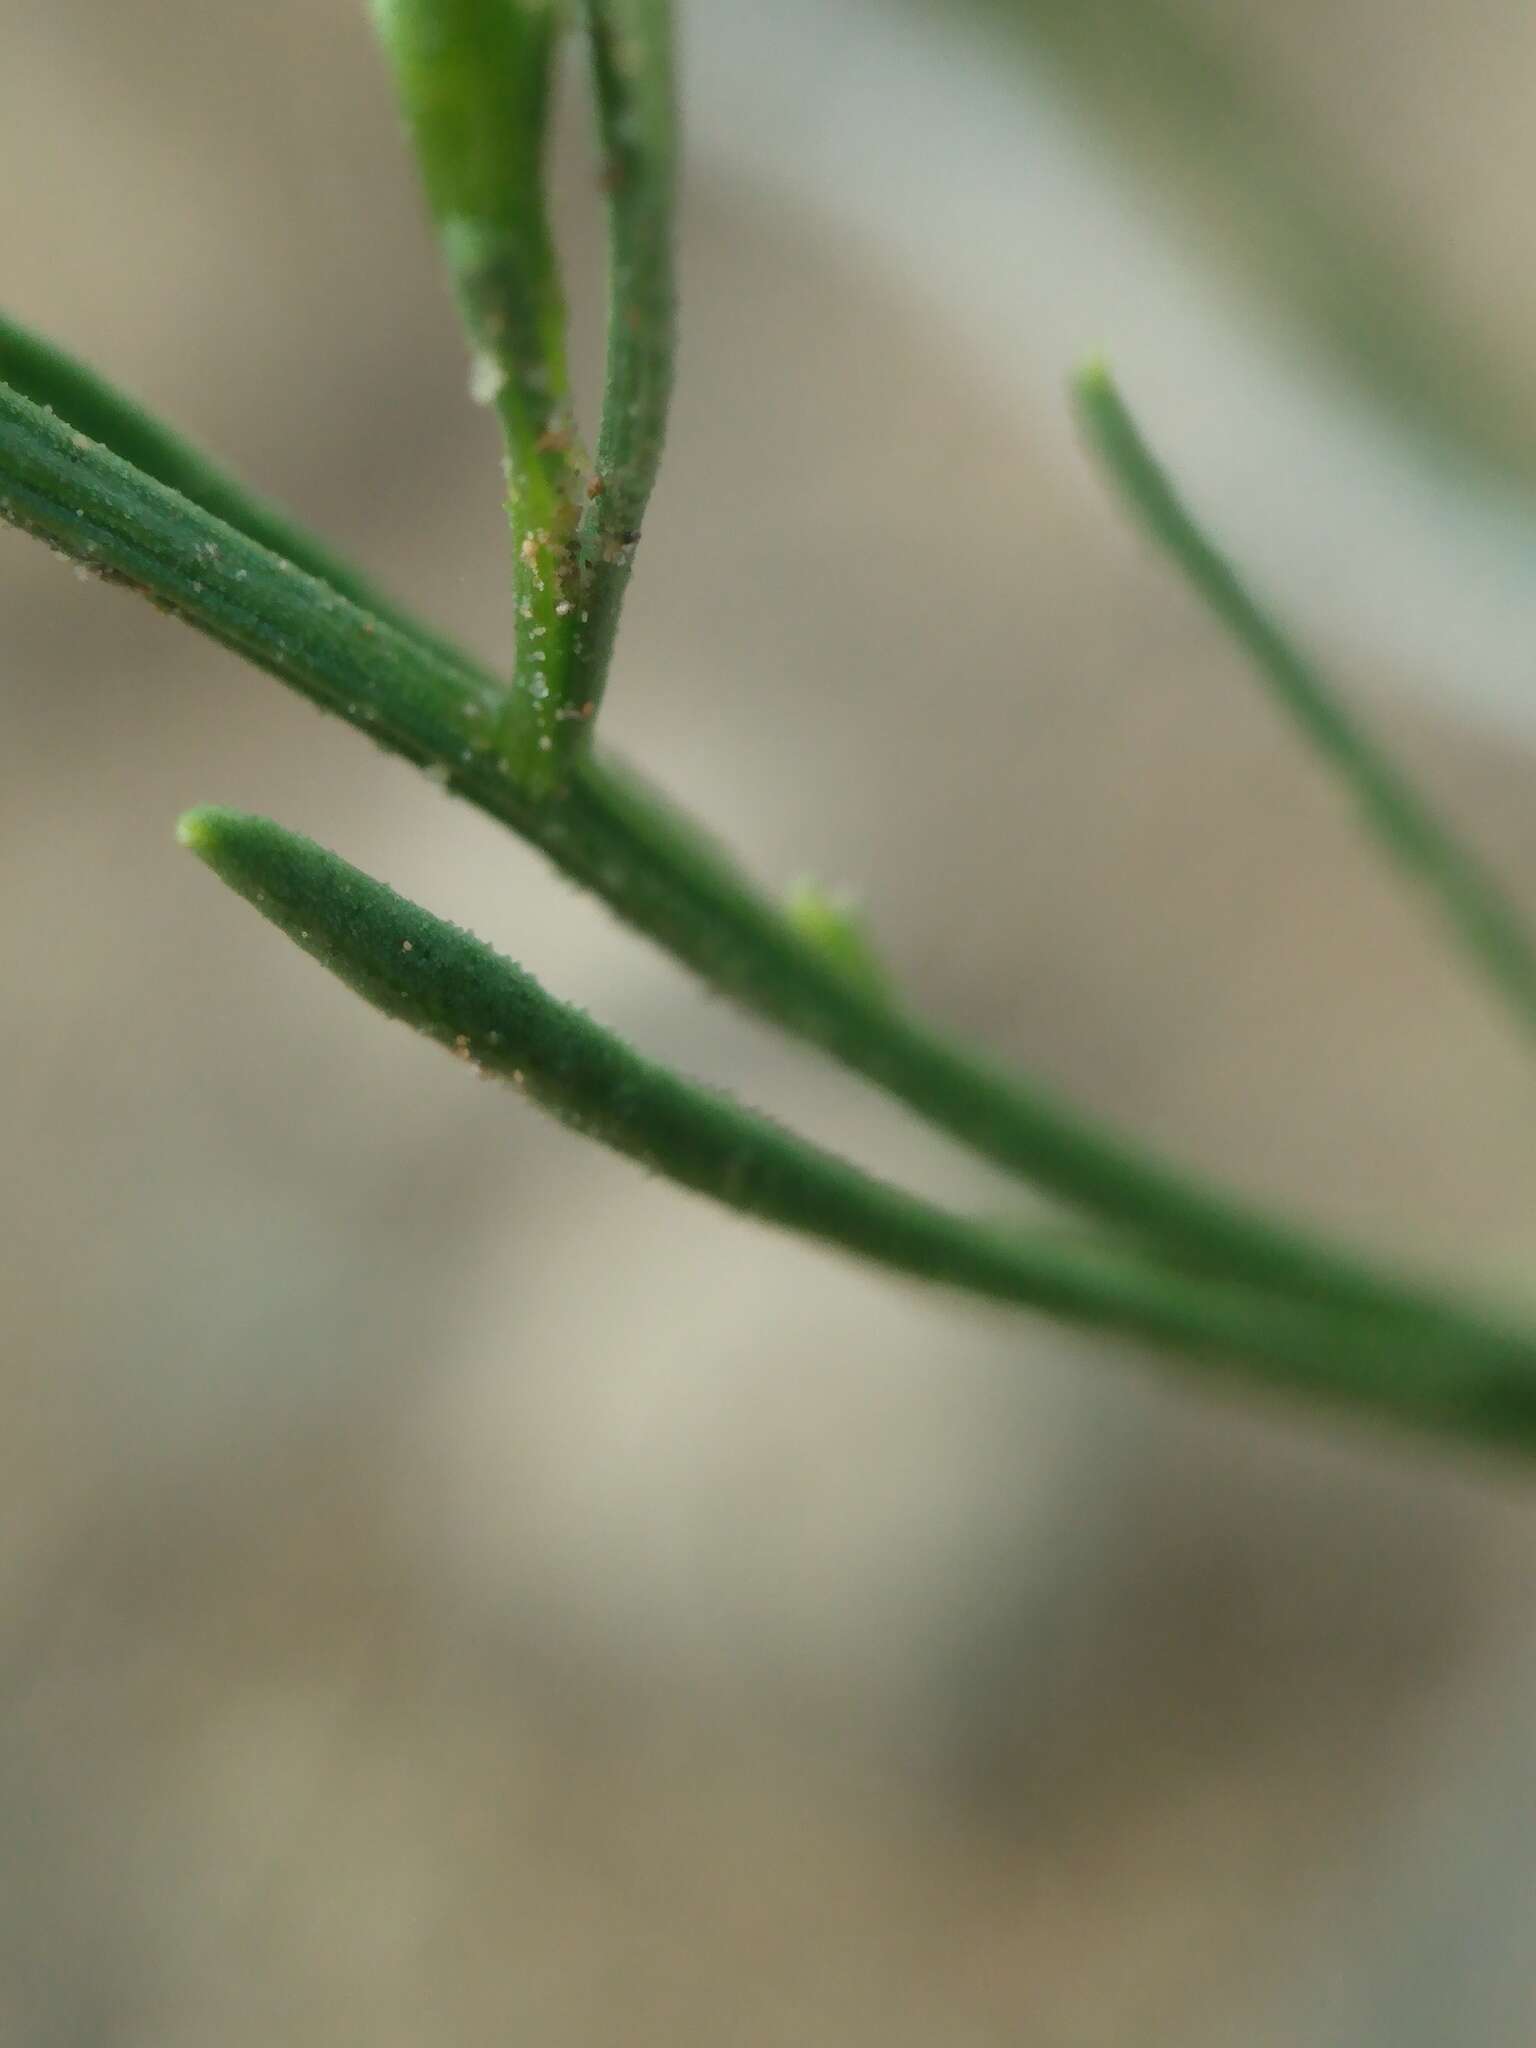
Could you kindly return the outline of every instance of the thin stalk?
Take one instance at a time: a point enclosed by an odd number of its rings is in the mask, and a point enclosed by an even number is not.
[[[1199,1281],[1134,1255],[1005,1232],[927,1204],[816,1147],[796,1134],[638,1054],[585,1015],[553,998],[513,963],[314,844],[263,819],[207,808],[184,817],[179,835],[217,874],[313,957],[385,1015],[406,1022],[481,1070],[502,1076],[558,1119],[682,1185],[759,1219],[852,1252],[903,1273],[1149,1342],[1218,1369],[1233,1381],[1349,1404],[1379,1417],[1525,1452],[1536,1449],[1536,1341],[1495,1356],[1446,1350],[1444,1333],[1271,1300],[1236,1287]]]
[[[496,408],[505,447],[515,615],[516,673],[498,728],[514,771],[530,790],[547,791],[558,780],[571,694],[569,679],[580,578],[574,549],[585,467],[577,444],[565,357],[565,307],[546,204],[543,165],[552,76],[562,10],[550,0],[373,0],[373,14],[409,125],[430,209],[473,354],[472,390]]]
[[[1170,1166],[1048,1094],[942,1039],[870,990],[821,948],[804,940],[707,837],[634,778],[585,758],[555,801],[532,796],[513,774],[495,733],[496,681],[410,637],[138,472],[64,423],[0,386],[0,515],[102,576],[126,584],[414,763],[441,767],[450,787],[542,849],[564,872],[735,1000],[830,1053],[981,1154],[1139,1236],[1213,1262],[1253,1283],[1391,1315],[1428,1316],[1501,1345],[1509,1334],[1502,1316],[1268,1216]]]
[[[360,570],[288,513],[221,468],[208,454],[78,360],[43,337],[0,315],[0,381],[148,476],[315,577],[374,615],[450,658],[463,659],[445,636],[400,606]]]
[[[1087,435],[1128,508],[1250,659],[1274,698],[1318,757],[1336,774],[1355,800],[1362,822],[1388,860],[1431,899],[1450,933],[1528,1033],[1536,1034],[1536,946],[1500,884],[1379,749],[1313,661],[1304,655],[1200,528],[1147,446],[1103,362],[1094,362],[1075,379],[1076,405]]]
[[[677,121],[670,0],[585,0],[610,229],[605,387],[597,448],[597,467],[579,529],[582,592],[573,663],[573,700],[585,723],[571,726],[572,738],[588,735],[605,686],[621,608],[645,512],[659,467],[673,382],[675,342],[674,222],[677,174]]]

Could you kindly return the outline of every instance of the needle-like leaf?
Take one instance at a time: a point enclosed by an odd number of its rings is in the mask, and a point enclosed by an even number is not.
[[[679,1183],[735,1209],[910,1274],[1176,1350],[1244,1381],[1358,1406],[1381,1417],[1522,1450],[1536,1449],[1536,1341],[1462,1351],[1441,1330],[1270,1298],[1165,1268],[1147,1256],[996,1229],[925,1203],[816,1147],[779,1125],[645,1058],[582,1013],[548,995],[528,974],[467,933],[436,917],[309,841],[262,818],[205,808],[183,818],[178,834],[226,883],[378,1010],[415,1027],[481,1070],[501,1075],[563,1121]]]

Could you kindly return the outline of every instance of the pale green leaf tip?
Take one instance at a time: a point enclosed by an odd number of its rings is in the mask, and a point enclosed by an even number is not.
[[[248,841],[252,828],[260,822],[237,810],[219,806],[199,806],[184,813],[176,824],[176,837],[179,844],[193,853],[224,880],[232,879],[227,870],[230,856],[239,849],[243,837]]]
[[[218,827],[223,814],[217,807],[203,806],[187,811],[178,819],[175,830],[177,843],[207,860],[211,855],[218,836]]]
[[[1072,392],[1082,404],[1090,404],[1116,400],[1118,396],[1113,370],[1107,354],[1101,351],[1095,351],[1084,359],[1070,379]]]

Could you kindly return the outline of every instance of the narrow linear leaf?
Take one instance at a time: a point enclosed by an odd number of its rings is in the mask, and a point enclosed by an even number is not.
[[[1528,1032],[1536,1033],[1536,948],[1501,886],[1378,748],[1315,664],[1302,653],[1200,528],[1151,454],[1104,363],[1094,361],[1079,374],[1075,384],[1077,408],[1086,433],[1127,506],[1253,663],[1258,674],[1303,738],[1352,793],[1365,827],[1392,864],[1433,899],[1453,936]]]
[[[372,0],[374,18],[410,129],[428,201],[471,347],[473,395],[494,405],[504,440],[513,554],[516,672],[500,733],[514,771],[531,791],[546,791],[557,782],[571,695],[568,676],[580,582],[575,546],[585,467],[577,442],[565,357],[566,312],[546,205],[543,162],[554,59],[564,10],[553,0]]]
[[[747,1009],[818,1046],[963,1143],[1033,1184],[1138,1235],[1280,1291],[1368,1307],[1379,1314],[1439,1316],[1449,1328],[1502,1347],[1509,1332],[1506,1312],[1467,1301],[1460,1290],[1421,1280],[1271,1216],[1167,1163],[1034,1084],[939,1036],[889,1002],[877,1001],[797,933],[710,839],[638,779],[587,756],[555,801],[534,800],[512,774],[494,733],[495,681],[388,624],[141,473],[54,416],[0,385],[0,515],[101,576],[127,585],[415,764],[432,766],[452,789],[517,832],[620,915]]]
[[[644,516],[658,472],[673,384],[676,323],[674,257],[678,125],[670,0],[585,0],[608,206],[609,279],[605,385],[594,478],[578,536],[582,578],[581,612],[575,646],[573,693],[584,722],[571,728],[573,740],[589,734],[611,663],[617,627]]]
[[[313,843],[266,820],[211,807],[187,814],[178,835],[226,883],[373,1006],[421,1031],[483,1071],[503,1076],[567,1125],[730,1207],[909,1274],[1164,1346],[1225,1369],[1234,1380],[1354,1405],[1383,1417],[1526,1452],[1536,1448],[1536,1343],[1465,1356],[1435,1331],[1273,1300],[1227,1285],[1200,1282],[1130,1255],[999,1231],[917,1200],[749,1110],[643,1057],[582,1013],[553,998],[516,965]]]

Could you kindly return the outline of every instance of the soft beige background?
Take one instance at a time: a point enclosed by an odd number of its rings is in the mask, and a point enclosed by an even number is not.
[[[270,810],[496,941],[645,1045],[944,1195],[1014,1200],[868,1095],[722,1011],[482,821],[217,651],[1,535],[0,1373],[0,2040],[25,2044],[616,2043],[1525,2043],[1534,2017],[1532,1507],[1518,1475],[1187,1394],[1134,1360],[892,1283],[722,1217],[549,1128],[331,988],[173,847],[176,811],[204,799]],[[764,874],[856,883],[895,969],[928,1009],[1188,1154],[1362,1234],[1521,1280],[1536,1207],[1535,1093],[1515,1046],[1374,868],[1344,815],[1204,623],[1119,527],[1050,410],[1004,409],[968,363],[965,323],[836,223],[764,188],[717,140],[690,167],[679,410],[607,714],[613,738],[730,832]],[[0,47],[0,236],[8,306],[91,355],[494,656],[505,626],[495,455],[463,370],[362,14],[346,0],[211,9],[187,0],[9,0]],[[1207,5],[1268,50],[1302,121],[1389,173],[1422,235],[1528,351],[1508,253],[1459,231],[1465,165],[1512,211],[1533,169],[1526,131],[1435,93],[1446,22],[1432,7]],[[1536,898],[1533,766],[1516,748],[1410,705],[1397,664],[1350,657],[1348,678],[1527,896]],[[562,181],[588,372],[599,251],[580,136]],[[1489,0],[1458,60],[1505,89],[1530,40]],[[1396,55],[1362,108],[1315,59],[1320,34],[1363,67],[1382,34]]]

